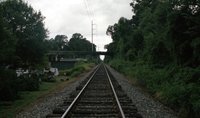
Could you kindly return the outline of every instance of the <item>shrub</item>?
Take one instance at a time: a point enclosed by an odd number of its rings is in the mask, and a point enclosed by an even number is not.
[[[16,82],[17,84],[17,79],[16,74],[14,70],[8,70],[0,69],[0,100],[4,101],[8,101],[16,99],[18,96],[18,91],[17,86]]]
[[[80,74],[85,71],[85,68],[82,66],[77,66],[71,70],[71,72],[70,76],[73,77],[74,77]]]
[[[40,76],[41,80],[45,82],[56,82],[56,80],[53,73],[45,73],[44,75]]]
[[[33,74],[33,76],[32,74],[29,78],[29,75],[20,76],[18,79],[18,89],[22,91],[32,91],[39,90],[39,86],[40,82],[39,81],[39,77],[38,76]]]
[[[84,65],[86,64],[82,62],[81,64],[80,62],[77,64],[75,64],[74,68],[62,71],[61,74],[62,75],[74,77],[80,74],[86,70],[87,70],[88,66]]]

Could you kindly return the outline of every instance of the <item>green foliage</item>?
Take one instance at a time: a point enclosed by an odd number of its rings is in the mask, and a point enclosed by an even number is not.
[[[46,74],[41,78],[42,82],[56,82],[56,78],[51,74]]]
[[[0,65],[3,66],[1,65],[6,65],[13,62],[15,57],[14,55],[15,51],[15,48],[16,42],[15,38],[10,31],[6,28],[7,26],[4,21],[1,15],[1,12],[0,13],[0,48],[1,46],[0,55]],[[1,7],[0,10],[1,11]]]
[[[199,106],[200,92],[200,86],[199,88],[200,80],[200,71],[199,69],[187,68],[189,67],[184,68],[172,65],[169,66],[164,68],[156,68],[150,65],[148,65],[141,61],[134,62],[130,62],[119,60],[114,60],[110,62],[111,66],[123,73],[133,78],[135,78],[135,84],[137,84],[144,87],[157,99],[176,110],[180,116],[181,117],[185,115],[186,117],[191,116],[195,117],[199,116],[199,112],[200,104]]]
[[[66,70],[66,75],[71,76],[69,77],[74,77],[78,75],[84,71],[86,69],[82,66],[75,66],[75,67],[67,71]]]
[[[94,64],[82,62],[80,61],[81,62],[77,62],[73,68],[61,71],[60,74],[66,76],[71,77],[72,78],[77,76],[84,72],[89,70],[93,65]]]
[[[47,36],[47,31],[44,27],[43,21],[44,19],[40,12],[36,12],[33,8],[26,3],[21,0],[5,0],[7,1],[2,1],[0,4],[1,12],[0,17],[4,18],[3,19],[3,22],[8,25],[4,28],[4,30],[3,34],[6,35],[6,31],[10,31],[9,37],[15,37],[16,46],[11,43],[12,49],[17,51],[14,54],[17,59],[22,62],[23,65],[27,65],[32,66],[41,62],[43,58],[45,52],[44,47],[44,40]],[[5,49],[9,49],[9,46],[8,48]]]
[[[53,83],[47,82],[42,82],[42,85],[41,83],[39,91],[25,91],[19,92],[20,98],[15,100],[15,101],[10,102],[8,101],[1,101],[0,110],[0,118],[12,118],[16,117],[16,113],[17,115],[20,111],[30,107],[34,103],[39,100],[45,96],[49,96],[48,95],[55,92],[55,90],[65,87],[67,84],[68,86],[68,82],[65,82],[57,81]],[[4,105],[4,104],[8,104],[6,103],[10,103],[9,106]],[[58,80],[60,79],[58,78],[57,78]]]
[[[53,38],[49,40],[47,40],[45,41],[46,45],[46,48],[47,46],[48,50],[53,51],[91,51],[92,44],[85,38],[79,33],[74,33],[68,42],[67,37],[68,39],[68,37],[64,35],[56,35],[54,39]],[[94,49],[95,52],[96,47],[93,43]]]
[[[1,100],[12,100],[16,99],[18,91],[32,91],[39,90],[39,84],[40,86],[39,77],[36,75],[32,74],[31,76],[29,75],[27,75],[21,76],[17,78],[16,75],[15,71],[11,70],[7,70],[1,69],[0,74],[0,82],[1,80],[0,85],[1,85],[0,90],[0,94],[4,96],[1,96]]]
[[[105,60],[110,63],[113,67],[127,75],[136,78],[136,83],[145,87],[146,87],[151,94],[158,99],[169,106],[177,110],[181,117],[192,117],[197,118],[199,115],[199,102],[200,90],[199,86],[200,82],[200,71],[199,67],[200,63],[199,58],[200,45],[199,41],[200,35],[200,8],[199,1],[195,0],[155,0],[135,0],[130,5],[132,6],[134,14],[132,19],[120,18],[119,21],[112,26],[110,25],[107,30],[107,34],[112,36],[113,42],[106,46],[109,52],[113,52],[114,55],[105,57]]]
[[[36,67],[40,66],[40,64],[44,62],[44,56],[45,50],[44,45],[44,41],[47,36],[47,31],[44,27],[43,22],[44,18],[41,14],[41,12],[37,12],[28,4],[21,0],[6,0],[0,2],[0,48],[1,46],[0,55],[0,69],[1,67],[0,76],[1,81],[0,84],[0,92],[1,96],[0,100],[12,100],[16,99],[18,91],[27,90],[39,90],[39,82],[38,78],[33,74],[32,77],[28,77],[17,78],[14,69],[21,67],[26,67],[24,68],[32,67]],[[12,68],[14,70],[8,70]]]
[[[93,61],[94,58],[98,58],[97,59],[99,58],[95,55],[87,54],[89,55],[82,54],[85,52],[91,52],[92,50],[92,44],[93,46],[93,51],[96,52],[95,44],[93,44],[87,40],[79,33],[74,33],[68,42],[67,37],[68,36],[62,35],[56,35],[54,39],[47,40],[45,41],[47,50],[52,51],[68,51],[67,56],[66,54],[57,56],[59,61],[62,58],[82,58],[90,60],[88,61]],[[55,61],[55,59],[50,57],[51,62],[52,61]],[[74,53],[75,51],[75,55]]]
[[[0,69],[0,95],[1,93],[0,97],[0,101],[8,101],[16,99],[18,96],[18,87],[16,83],[17,83],[17,79],[16,74],[14,71],[10,70],[8,70]]]
[[[162,100],[169,105],[175,108],[180,108],[179,113],[180,115],[191,116],[195,117],[199,116],[199,109],[200,107],[199,102],[200,96],[199,98],[200,93],[199,92],[200,89],[199,84],[200,84],[199,75],[196,79],[196,74],[200,72],[200,70],[196,70],[189,68],[178,68],[176,73],[172,75],[170,75],[173,79],[167,83],[166,83],[162,85],[160,90],[162,91]],[[170,74],[174,73],[172,70]],[[183,114],[183,110],[185,110],[184,112]]]
[[[18,79],[18,83],[17,81],[18,87],[18,89],[21,91],[34,91],[39,90],[39,84],[40,86],[39,77],[35,75],[32,75],[30,78],[29,75],[25,75],[27,76],[22,76],[19,78]]]
[[[46,77],[41,80],[44,82],[49,82],[53,83],[57,81],[56,80],[53,76],[50,80],[48,77]]]
[[[81,34],[77,33],[76,33],[72,35],[72,37],[69,42],[69,48],[73,51],[91,51],[92,49],[91,50],[92,45],[87,39],[86,41],[86,37],[85,39]],[[94,47],[93,51],[95,52],[96,50],[95,46],[96,47],[93,43],[93,49]]]
[[[123,57],[125,60],[129,60],[133,61],[137,58],[142,58],[150,64],[152,63],[161,66],[166,66],[172,62],[178,65],[183,66],[197,67],[199,64],[199,57],[197,53],[199,50],[199,44],[197,40],[199,39],[199,27],[200,25],[198,19],[200,18],[199,13],[199,7],[197,2],[175,1],[160,1],[156,0],[154,1],[142,0],[135,2],[131,3],[131,5],[134,9],[135,15],[129,20],[123,17],[119,19],[118,23],[114,24],[113,26],[109,26],[107,30],[107,34],[111,35],[113,40],[112,47],[108,46],[108,51],[115,53],[119,58]],[[110,58],[109,56],[105,58]]]
[[[54,39],[53,38],[49,40],[46,40],[45,42],[47,50],[53,51],[51,50],[56,51],[62,51],[67,49],[68,47],[68,39],[67,41],[68,37],[64,35],[56,35]]]

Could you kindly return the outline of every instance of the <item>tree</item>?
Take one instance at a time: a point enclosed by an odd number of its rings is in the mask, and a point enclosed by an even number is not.
[[[6,27],[2,17],[1,16],[0,14],[0,48],[1,46],[0,55],[0,66],[5,66],[10,64],[14,62],[15,58],[14,53],[15,55],[15,50],[16,42],[15,38],[12,34]]]
[[[40,12],[36,12],[29,6],[21,0],[8,0],[6,1],[0,2],[0,48],[1,46],[0,55],[0,93],[1,95],[0,100],[6,101],[15,99],[20,96],[18,96],[19,87],[24,87],[23,82],[24,80],[17,78],[15,68],[20,66],[21,67],[24,65],[31,66],[35,66],[35,64],[41,63],[44,55],[44,40],[46,37],[46,29],[44,28],[43,21],[44,17],[42,17]],[[39,78],[34,78],[34,85],[31,79],[27,77],[27,83],[32,83],[29,85],[34,86],[35,84],[39,85],[39,81],[36,80]],[[19,65],[19,62],[21,62],[22,65]]]
[[[153,93],[161,93],[161,99],[165,98],[165,102],[171,106],[176,106],[176,111],[179,107],[179,114],[183,117],[192,117],[196,118],[199,117],[199,109],[200,109],[198,93],[199,80],[200,50],[200,5],[199,0],[134,0],[131,4],[134,13],[132,19],[128,20],[124,18],[120,18],[118,22],[113,25],[108,27],[107,34],[111,35],[113,42],[106,46],[109,52],[115,52],[113,57],[106,56],[106,61],[110,61],[110,64],[117,69],[125,73],[129,73],[139,80],[139,81],[144,80],[148,89]],[[170,87],[174,87],[173,91]],[[147,73],[144,77],[143,74]]]
[[[43,58],[45,51],[43,46],[45,38],[47,37],[47,31],[44,27],[44,26],[43,22],[44,18],[41,14],[41,12],[37,12],[33,10],[33,8],[26,3],[25,3],[21,0],[8,0],[0,3],[0,7],[2,8],[2,16],[5,21],[8,25],[8,29],[15,35],[16,39],[16,54],[23,64],[28,65],[34,65],[41,62]]]
[[[46,40],[46,43],[48,50],[53,51],[51,50],[56,51],[61,51],[66,49],[67,46],[68,48],[68,42],[67,38],[69,38],[65,35],[56,35],[54,39],[52,37],[50,40]]]
[[[93,51],[96,51],[95,45],[91,43],[79,33],[74,33],[76,34],[73,34],[71,39],[70,40],[68,44],[69,44],[69,48],[74,51],[91,51],[92,45],[93,45],[93,49],[94,47]]]
[[[55,38],[55,42],[58,47],[57,51],[58,50],[63,50],[64,47],[68,45],[68,40],[67,39],[68,37],[64,35],[56,35]]]

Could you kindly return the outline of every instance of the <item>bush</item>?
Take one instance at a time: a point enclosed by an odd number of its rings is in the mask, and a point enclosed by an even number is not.
[[[45,82],[56,82],[56,80],[54,76],[54,73],[48,72],[50,73],[45,73],[45,74],[40,76],[41,80]]]
[[[16,99],[18,96],[18,91],[17,86],[16,82],[17,84],[17,79],[15,71],[11,70],[8,70],[0,69],[0,100],[4,101],[8,101]]]
[[[39,86],[40,82],[39,81],[39,77],[38,76],[33,74],[33,76],[32,74],[29,78],[29,75],[20,76],[18,79],[18,89],[22,91],[32,91],[39,90]]]
[[[87,70],[89,65],[86,64],[82,62],[80,64],[80,62],[76,64],[75,64],[74,68],[62,71],[59,73],[62,75],[73,77],[74,77],[82,73]]]
[[[72,77],[74,77],[80,74],[85,71],[85,68],[82,66],[77,66],[71,70],[70,75]]]

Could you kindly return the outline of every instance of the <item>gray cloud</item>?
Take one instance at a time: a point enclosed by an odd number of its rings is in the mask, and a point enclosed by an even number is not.
[[[85,0],[86,1],[88,2],[89,9],[93,12],[94,16],[90,17],[89,18],[87,10],[85,6],[84,0],[28,0],[24,0],[27,1],[36,11],[40,10],[45,17],[46,17],[45,21],[45,25],[48,29],[50,33],[49,35],[52,39],[55,35],[59,34],[63,34],[66,35],[70,38],[72,34],[77,32],[80,33],[89,40],[91,40],[91,18],[93,19],[95,24],[96,24],[95,29],[94,43],[98,46],[100,50],[103,50],[104,45],[109,43],[112,41],[110,37],[105,35],[108,25],[112,25],[117,22],[120,17],[122,17],[131,18],[132,14],[131,8],[128,4],[133,1],[131,0]]]

